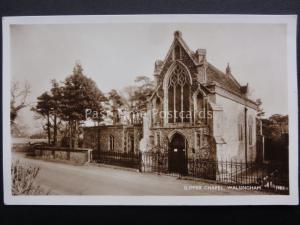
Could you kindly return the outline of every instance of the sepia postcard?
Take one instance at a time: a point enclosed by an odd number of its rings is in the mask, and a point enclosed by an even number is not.
[[[296,52],[296,15],[144,15],[3,17],[3,168],[5,204],[22,205],[280,205],[298,205],[298,103]]]

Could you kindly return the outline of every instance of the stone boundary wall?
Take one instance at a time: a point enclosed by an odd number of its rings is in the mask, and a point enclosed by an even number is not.
[[[91,153],[92,149],[84,148],[72,149],[57,147],[36,147],[33,151],[33,156],[39,158],[46,160],[55,161],[67,161],[72,162],[78,164],[82,164],[89,163],[91,158]]]
[[[29,146],[28,143],[12,143],[11,146],[11,150],[14,152],[27,152],[29,150]]]

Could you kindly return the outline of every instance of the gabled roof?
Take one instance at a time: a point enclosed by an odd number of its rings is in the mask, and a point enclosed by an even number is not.
[[[215,82],[217,83],[223,88],[240,95],[242,94],[241,87],[241,86],[235,79],[231,74],[226,74],[221,71],[214,66],[212,64],[208,63],[207,70],[207,81],[210,82]]]
[[[233,92],[239,95],[243,95],[242,87],[239,83],[233,76],[231,73],[227,74],[218,69],[210,63],[207,62],[207,81],[210,82],[214,82],[218,84],[223,88],[231,92]],[[163,69],[168,59],[172,53],[172,51],[176,44],[179,43],[182,48],[183,48],[194,64],[196,66],[200,65],[199,64],[195,59],[194,54],[195,54],[188,46],[183,39],[180,31],[175,31],[174,34],[174,39],[165,58],[161,67],[161,69]]]
[[[164,67],[167,60],[172,53],[172,51],[175,46],[175,45],[177,41],[186,52],[194,63],[196,66],[197,64],[197,63],[193,57],[194,52],[190,49],[182,38],[181,33],[180,31],[175,31],[174,34],[174,39],[163,61],[162,69]]]

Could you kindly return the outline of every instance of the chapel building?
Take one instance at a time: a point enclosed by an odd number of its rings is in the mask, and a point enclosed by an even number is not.
[[[249,85],[241,85],[234,77],[228,64],[224,72],[218,69],[207,61],[205,49],[190,50],[183,39],[180,31],[175,31],[173,41],[165,59],[156,61],[154,71],[155,89],[147,104],[147,112],[143,117],[141,123],[113,124],[109,126],[91,127],[85,129],[85,147],[92,146],[97,150],[97,141],[101,146],[102,150],[108,151],[137,152],[164,152],[168,157],[168,168],[170,172],[189,171],[188,159],[221,160],[251,162],[257,160],[256,143],[256,116],[258,108],[257,104],[248,97]],[[100,140],[96,140],[96,134],[100,129]]]

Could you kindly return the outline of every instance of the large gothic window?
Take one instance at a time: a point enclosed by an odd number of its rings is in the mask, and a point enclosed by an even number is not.
[[[191,115],[189,111],[190,101],[190,90],[189,79],[187,71],[181,66],[177,65],[175,69],[173,71],[170,77],[168,85],[168,102],[169,120],[168,118],[169,123],[186,122],[190,122],[190,115]]]

